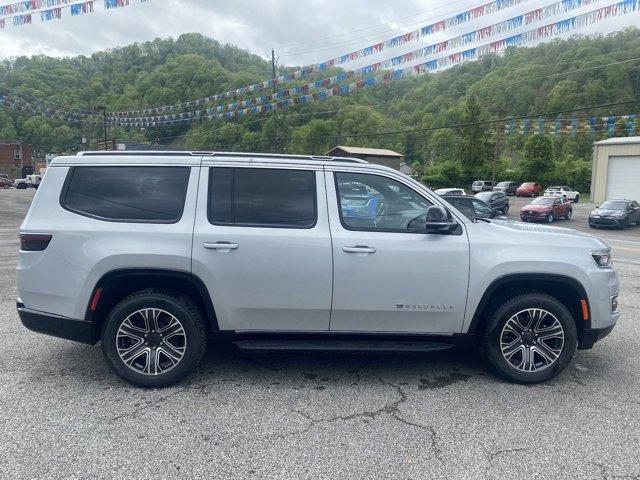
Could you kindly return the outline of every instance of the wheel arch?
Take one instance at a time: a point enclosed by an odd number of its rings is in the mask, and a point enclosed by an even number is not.
[[[196,303],[206,317],[206,325],[209,332],[219,330],[217,318],[211,297],[206,287],[200,278],[189,272],[178,271],[163,269],[145,269],[120,269],[111,271],[103,275],[93,288],[91,297],[87,306],[85,318],[94,324],[95,341],[99,340],[104,322],[109,313],[116,304],[125,297],[135,292],[149,288],[157,288],[164,289],[188,296]],[[96,304],[92,305],[97,294],[99,296]]]
[[[590,328],[591,310],[587,294],[583,285],[574,278],[560,274],[528,273],[530,274],[516,274],[506,275],[493,281],[485,291],[476,308],[467,333],[476,335],[484,331],[484,327],[491,313],[502,300],[527,291],[545,293],[555,298],[566,306],[573,317],[577,328],[579,341],[582,340],[584,330]],[[583,299],[586,303],[588,318],[584,320],[582,302]]]

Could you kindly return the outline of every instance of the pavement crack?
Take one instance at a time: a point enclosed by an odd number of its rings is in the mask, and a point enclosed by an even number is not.
[[[308,420],[308,424],[302,429],[292,432],[288,432],[279,436],[280,438],[288,436],[304,434],[317,425],[325,423],[346,422],[360,418],[373,419],[386,414],[396,421],[404,425],[421,429],[429,434],[430,444],[431,449],[437,459],[442,461],[442,453],[439,436],[436,431],[432,426],[421,424],[404,418],[400,413],[400,406],[408,400],[408,396],[402,387],[386,382],[378,376],[378,380],[385,386],[395,389],[398,397],[395,401],[390,402],[375,410],[367,410],[346,415],[337,415],[332,417],[316,419],[301,409],[293,411]],[[365,368],[365,364],[357,370]]]
[[[136,404],[134,409],[128,412],[117,415],[111,418],[110,421],[113,422],[124,419],[133,419],[146,410],[152,407],[160,405],[169,399],[188,390],[191,387],[185,386],[177,388],[173,391],[156,399],[151,399],[142,401]]]
[[[497,450],[489,453],[488,463],[485,471],[484,478],[487,478],[490,471],[493,467],[493,463],[496,458],[503,455],[507,455],[511,453],[516,453],[521,452],[526,450],[526,448],[519,447],[517,448],[509,448]]]

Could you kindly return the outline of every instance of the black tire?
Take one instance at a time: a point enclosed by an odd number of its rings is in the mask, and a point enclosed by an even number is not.
[[[545,219],[547,223],[553,223],[554,219],[555,221],[555,216],[553,212],[550,212],[546,217]]]
[[[504,215],[508,214],[509,210],[509,206],[508,204],[504,206],[502,211]]]
[[[626,230],[630,227],[630,224],[629,219],[625,219],[622,223],[621,225],[621,229]]]
[[[511,382],[523,384],[541,383],[555,377],[564,370],[571,360],[577,347],[577,331],[574,319],[566,307],[552,296],[543,293],[531,292],[506,300],[493,313],[487,324],[482,341],[482,352],[491,369],[500,376]],[[563,329],[564,341],[559,354],[553,363],[538,371],[523,371],[510,364],[502,353],[500,343],[504,326],[515,314],[530,308],[543,309],[552,314],[559,322]]]
[[[16,185],[16,189],[26,189],[27,187],[27,185],[23,183],[20,183]]]
[[[566,220],[570,220],[572,216],[572,209],[569,209],[566,214],[565,217]]]
[[[574,199],[574,203],[579,203],[580,199],[580,195],[578,193]]]
[[[157,290],[145,290],[133,294],[127,297],[114,307],[108,316],[102,331],[102,347],[103,353],[109,365],[119,377],[136,386],[146,388],[157,388],[169,386],[178,383],[189,375],[197,366],[205,353],[207,336],[204,322],[200,311],[191,299],[169,292]],[[117,345],[117,334],[122,324],[130,315],[139,310],[152,308],[164,310],[174,317],[181,324],[184,334],[184,350],[183,355],[176,364],[162,373],[146,374],[127,365],[119,355]],[[163,347],[158,346],[158,352]],[[165,356],[165,361],[169,358]]]

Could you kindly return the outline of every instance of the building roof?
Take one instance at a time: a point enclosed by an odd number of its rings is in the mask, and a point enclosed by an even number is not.
[[[339,149],[348,153],[348,154],[355,155],[380,156],[385,157],[403,157],[403,155],[391,150],[385,149],[366,148],[362,147],[344,146],[336,146],[327,153],[329,156],[334,150]]]
[[[594,145],[601,145],[624,144],[633,144],[640,143],[640,136],[635,136],[633,137],[615,137],[604,140],[599,141],[594,143]]]

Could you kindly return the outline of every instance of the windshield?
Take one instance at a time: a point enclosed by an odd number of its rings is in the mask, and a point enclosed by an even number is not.
[[[473,185],[477,186],[481,186],[485,183],[482,181],[475,181],[474,180]]]
[[[522,187],[531,187],[535,184],[533,183],[524,183],[523,182]]]
[[[501,182],[496,185],[499,187],[507,187],[509,186],[511,182]]]
[[[556,198],[550,197],[540,197],[538,198],[537,198],[530,203],[533,205],[551,205],[555,204]]]
[[[599,208],[607,210],[625,210],[627,207],[627,202],[617,201],[607,201],[599,207]]]
[[[492,193],[490,192],[482,192],[477,194],[476,193],[476,198],[481,199],[479,200],[487,201],[491,199]]]

